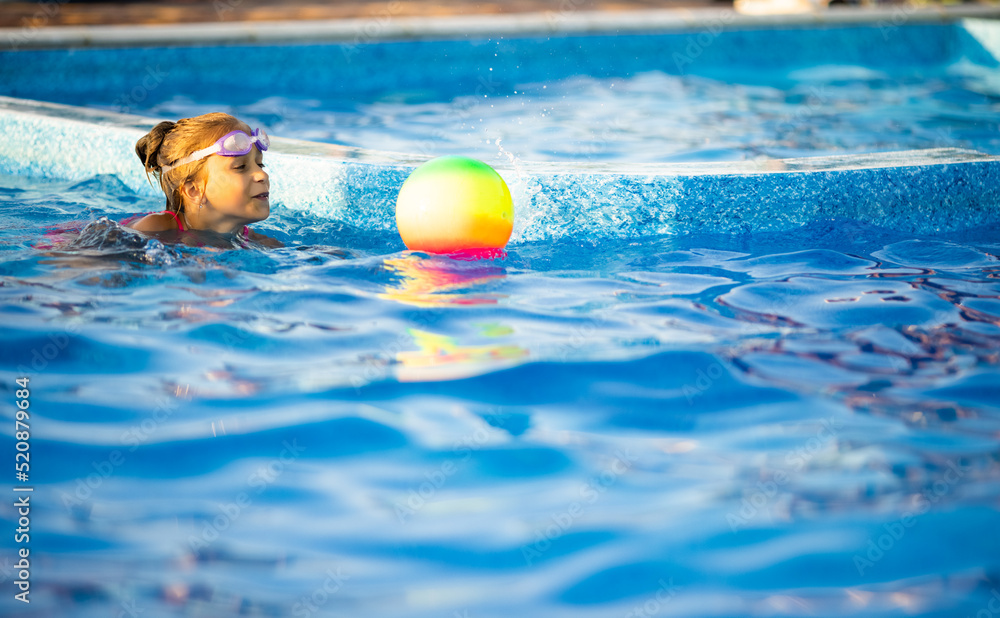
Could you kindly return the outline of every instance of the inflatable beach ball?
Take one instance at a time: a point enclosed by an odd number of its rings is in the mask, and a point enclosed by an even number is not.
[[[505,182],[493,168],[479,160],[458,156],[445,156],[430,160],[413,171],[403,184],[396,201],[396,224],[403,242],[409,249],[439,254],[486,249],[502,249],[510,238],[513,227],[514,211],[510,192]]]

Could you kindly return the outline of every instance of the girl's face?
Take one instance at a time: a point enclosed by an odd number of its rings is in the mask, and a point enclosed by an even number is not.
[[[269,175],[264,171],[263,156],[255,145],[248,154],[235,157],[216,155],[208,156],[205,169],[207,177],[204,190],[202,206],[197,214],[207,228],[220,232],[233,232],[245,225],[266,219],[269,215]]]

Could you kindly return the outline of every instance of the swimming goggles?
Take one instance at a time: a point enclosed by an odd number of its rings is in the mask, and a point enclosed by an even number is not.
[[[263,130],[258,128],[249,135],[241,130],[235,130],[225,135],[211,145],[176,161],[171,165],[165,165],[161,167],[161,173],[166,173],[178,167],[201,159],[213,154],[232,157],[248,154],[255,143],[261,152],[266,151],[269,146],[269,137]]]

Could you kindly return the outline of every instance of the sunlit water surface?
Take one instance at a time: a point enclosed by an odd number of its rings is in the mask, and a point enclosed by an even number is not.
[[[1000,429],[1000,245],[993,231],[906,238],[851,222],[822,222],[782,235],[641,238],[630,241],[514,245],[505,260],[471,262],[404,252],[397,238],[353,235],[334,222],[282,210],[256,228],[289,244],[284,249],[188,247],[143,237],[114,225],[128,213],[155,209],[159,201],[134,196],[110,178],[75,185],[4,177],[0,300],[5,397],[13,402],[15,377],[31,377],[32,604],[24,607],[5,594],[0,606],[26,616],[108,616],[135,606],[150,616],[191,615],[629,615],[887,615],[970,615],[987,606],[998,581],[998,433]],[[39,230],[73,220],[86,225],[79,237],[55,249],[39,249]]]

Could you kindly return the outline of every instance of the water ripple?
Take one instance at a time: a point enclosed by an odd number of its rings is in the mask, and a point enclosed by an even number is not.
[[[55,188],[62,204],[83,223],[67,230],[59,248],[32,247],[19,226],[4,228],[0,281],[2,391],[13,401],[12,377],[30,375],[32,395],[33,552],[46,567],[33,572],[33,615],[108,615],[133,606],[149,615],[452,615],[754,615],[976,615],[996,588],[1000,344],[995,231],[902,239],[887,230],[819,223],[782,235],[659,237],[636,241],[529,243],[509,248],[507,258],[472,262],[408,252],[379,252],[371,239],[343,250],[330,241],[331,227],[294,212],[275,212],[268,222],[290,245],[283,249],[193,247],[138,236],[116,225],[116,200],[103,207]],[[38,217],[36,198],[13,190],[7,196],[11,219]]]

